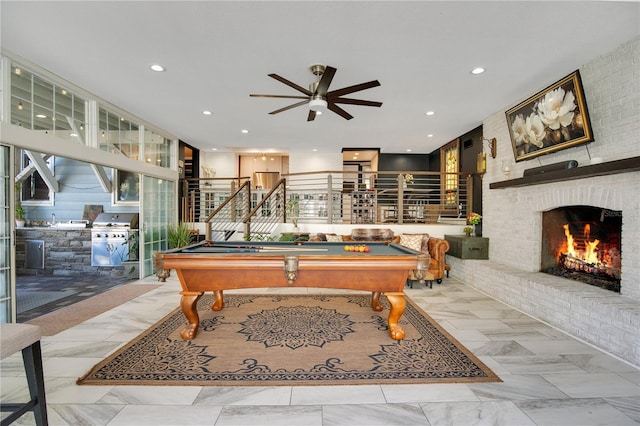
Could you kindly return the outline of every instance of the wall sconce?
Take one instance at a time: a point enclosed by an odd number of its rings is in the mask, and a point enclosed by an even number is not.
[[[490,149],[491,158],[496,158],[497,152],[497,142],[496,138],[492,138],[490,139],[482,137],[482,142],[487,141]]]
[[[483,152],[477,153],[476,172],[482,176],[486,171],[486,154]]]

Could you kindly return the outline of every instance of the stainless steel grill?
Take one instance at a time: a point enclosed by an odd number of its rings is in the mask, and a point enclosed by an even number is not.
[[[91,246],[92,248],[91,254],[92,266],[120,266],[124,261],[129,260],[129,239],[132,233],[138,233],[138,213],[100,213],[93,222]]]

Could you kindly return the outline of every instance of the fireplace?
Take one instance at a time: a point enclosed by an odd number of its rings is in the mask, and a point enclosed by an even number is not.
[[[622,212],[590,206],[565,206],[542,213],[542,236],[541,271],[547,273],[571,279],[620,293],[621,269],[621,244]]]

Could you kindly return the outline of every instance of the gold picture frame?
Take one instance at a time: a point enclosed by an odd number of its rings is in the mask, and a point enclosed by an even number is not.
[[[592,131],[579,70],[572,73],[505,112],[513,150],[516,162],[526,160],[578,145],[593,141]]]

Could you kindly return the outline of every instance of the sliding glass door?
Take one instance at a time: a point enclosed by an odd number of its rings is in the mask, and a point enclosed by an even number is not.
[[[167,230],[167,226],[177,223],[177,202],[176,198],[177,190],[177,186],[176,182],[147,176],[143,176],[141,207],[143,229],[141,229],[140,241],[142,265],[142,277],[150,275],[154,272],[153,257],[154,253],[168,249]]]
[[[13,151],[12,147],[0,144],[0,197],[2,200],[0,207],[0,222],[2,225],[0,228],[0,323],[15,322],[15,313],[15,256],[13,246],[15,242],[13,238],[15,226],[14,221],[14,215],[12,214],[14,195]]]

